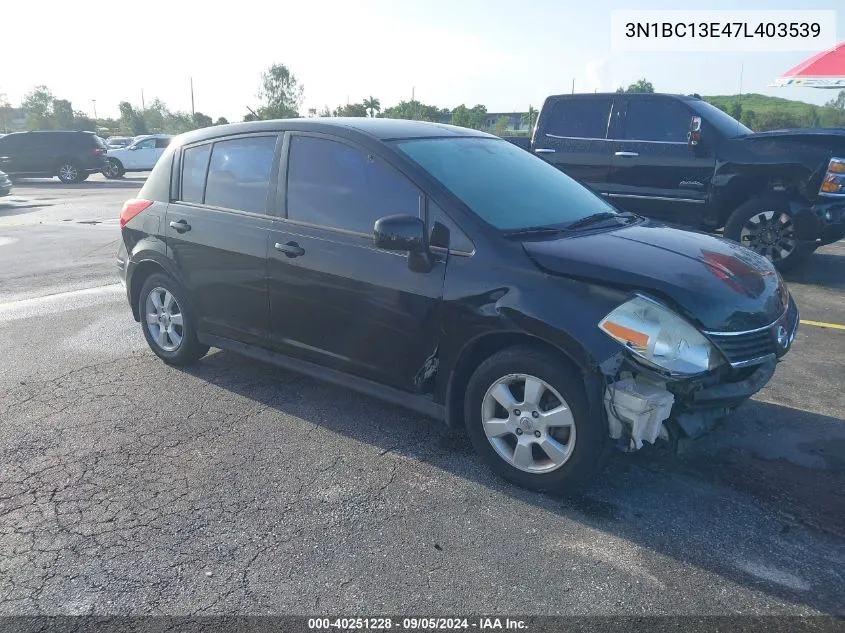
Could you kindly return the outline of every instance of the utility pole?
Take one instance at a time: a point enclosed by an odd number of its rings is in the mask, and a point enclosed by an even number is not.
[[[739,85],[739,100],[741,100],[742,94],[742,90],[744,66],[744,62],[742,63],[741,64],[740,76]]]
[[[143,110],[145,110],[145,108],[144,91],[142,87],[141,92],[142,111]]]
[[[96,103],[96,99],[92,99],[94,120],[95,119],[97,119]]]
[[[191,98],[192,114],[192,118],[196,119],[195,118],[194,96],[193,83],[192,78],[191,76],[190,81]]]
[[[572,81],[572,87],[571,91],[573,95],[574,94],[575,84],[575,78],[573,78]]]

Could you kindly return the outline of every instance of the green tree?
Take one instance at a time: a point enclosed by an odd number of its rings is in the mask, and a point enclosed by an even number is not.
[[[319,111],[318,116],[321,117],[330,117],[332,116],[332,112],[329,108],[328,106],[325,106]]]
[[[363,103],[353,103],[339,106],[332,112],[332,116],[337,117],[367,117],[367,109]]]
[[[211,117],[204,114],[200,112],[195,112],[193,119],[195,124],[197,128],[209,127],[213,125],[213,121]]]
[[[283,64],[273,64],[262,75],[261,87],[257,96],[263,101],[263,106],[258,109],[258,114],[261,119],[294,118],[299,116],[298,111],[302,101],[304,89],[287,67]]]
[[[504,136],[507,132],[510,125],[510,118],[502,114],[497,120],[494,126],[494,133],[498,136]]]
[[[777,111],[772,111],[759,114],[758,121],[757,131],[765,131],[779,129],[798,127],[798,121],[795,115],[789,112]]]
[[[381,107],[380,100],[372,96],[364,99],[363,104],[367,112],[368,116],[374,117],[381,111]]]
[[[527,113],[523,113],[521,117],[521,123],[527,127],[529,131],[533,128],[536,123],[538,115],[538,111],[531,106],[530,105]]]
[[[742,105],[739,101],[734,101],[731,106],[729,113],[733,118],[737,120],[741,120],[743,110]]]
[[[643,78],[629,85],[627,89],[618,88],[616,92],[619,93],[654,93],[654,88],[652,83]]]
[[[74,126],[74,113],[70,101],[62,99],[54,99],[52,104],[54,125],[56,129],[63,130],[71,130]]]
[[[378,115],[384,118],[403,119],[435,122],[439,122],[445,113],[448,115],[448,110],[442,110],[436,106],[424,104],[416,100],[410,101],[402,101],[398,104],[385,109]]]
[[[754,131],[756,131],[758,125],[756,112],[752,109],[747,109],[742,111],[742,117],[740,120],[744,125]]]
[[[98,127],[97,122],[89,117],[83,111],[75,111],[73,114],[72,129],[76,130],[97,132]]]
[[[5,133],[9,131],[12,117],[12,108],[5,93],[0,93],[0,132]]]
[[[53,114],[53,107],[54,97],[51,91],[45,85],[40,85],[35,87],[32,91],[26,94],[22,102],[22,107],[26,116],[26,127],[30,130],[36,130],[53,129],[54,125]]]
[[[820,114],[817,108],[813,107],[804,112],[800,117],[798,122],[801,127],[814,128],[820,127],[820,120],[821,122]]]
[[[834,108],[841,111],[845,111],[845,90],[840,90],[836,98],[829,101],[824,106]]]
[[[220,117],[215,121],[214,125],[225,125],[229,124],[229,121],[224,117]]]
[[[453,109],[451,123],[453,125],[474,129],[482,129],[487,111],[484,105],[479,104],[470,109],[462,104]]]

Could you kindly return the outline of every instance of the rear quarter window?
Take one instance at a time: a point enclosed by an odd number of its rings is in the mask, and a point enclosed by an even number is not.
[[[180,200],[191,203],[202,204],[204,195],[206,174],[211,150],[211,145],[207,143],[183,149],[182,158]]]

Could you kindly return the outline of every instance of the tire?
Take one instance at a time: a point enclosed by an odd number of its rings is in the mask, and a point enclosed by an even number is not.
[[[788,206],[784,201],[775,199],[755,198],[738,207],[731,215],[726,224],[724,233],[726,237],[747,247],[770,260],[779,271],[790,270],[807,259],[815,250],[813,245],[802,244],[795,239],[792,217]]]
[[[62,183],[70,184],[80,182],[83,174],[76,165],[76,164],[71,161],[63,161],[59,164],[56,175]]]
[[[156,273],[146,279],[140,291],[138,307],[143,332],[148,344],[154,353],[166,363],[175,366],[184,366],[193,364],[205,355],[210,348],[199,343],[197,339],[194,314],[188,301],[187,294],[179,284],[166,274]]]
[[[569,490],[595,473],[601,466],[609,439],[603,423],[591,418],[581,374],[554,354],[535,346],[515,346],[498,352],[483,362],[471,377],[466,391],[464,415],[468,434],[476,451],[497,474],[522,487],[534,490],[560,492]],[[541,385],[531,393],[539,393],[540,397],[525,396],[525,388],[529,381],[532,386]],[[508,410],[501,406],[501,400],[509,400],[508,393],[512,399]],[[547,417],[543,415],[556,410],[556,414]],[[564,423],[564,426],[553,427],[553,423]],[[553,449],[547,453],[542,446]]]
[[[119,160],[112,158],[108,158],[106,166],[103,170],[103,175],[108,179],[115,179],[123,177],[125,170],[123,165]]]

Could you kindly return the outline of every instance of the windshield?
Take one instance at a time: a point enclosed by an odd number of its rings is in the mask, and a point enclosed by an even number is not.
[[[690,104],[700,115],[723,135],[728,138],[735,138],[748,135],[753,133],[753,131],[723,111],[709,103],[704,101],[697,101]]]
[[[543,160],[504,140],[484,137],[476,138],[459,137],[454,138],[416,139],[395,142],[397,147],[463,202],[483,220],[499,229],[510,231],[536,227],[565,225],[596,213],[615,213],[615,209],[598,196]]]

